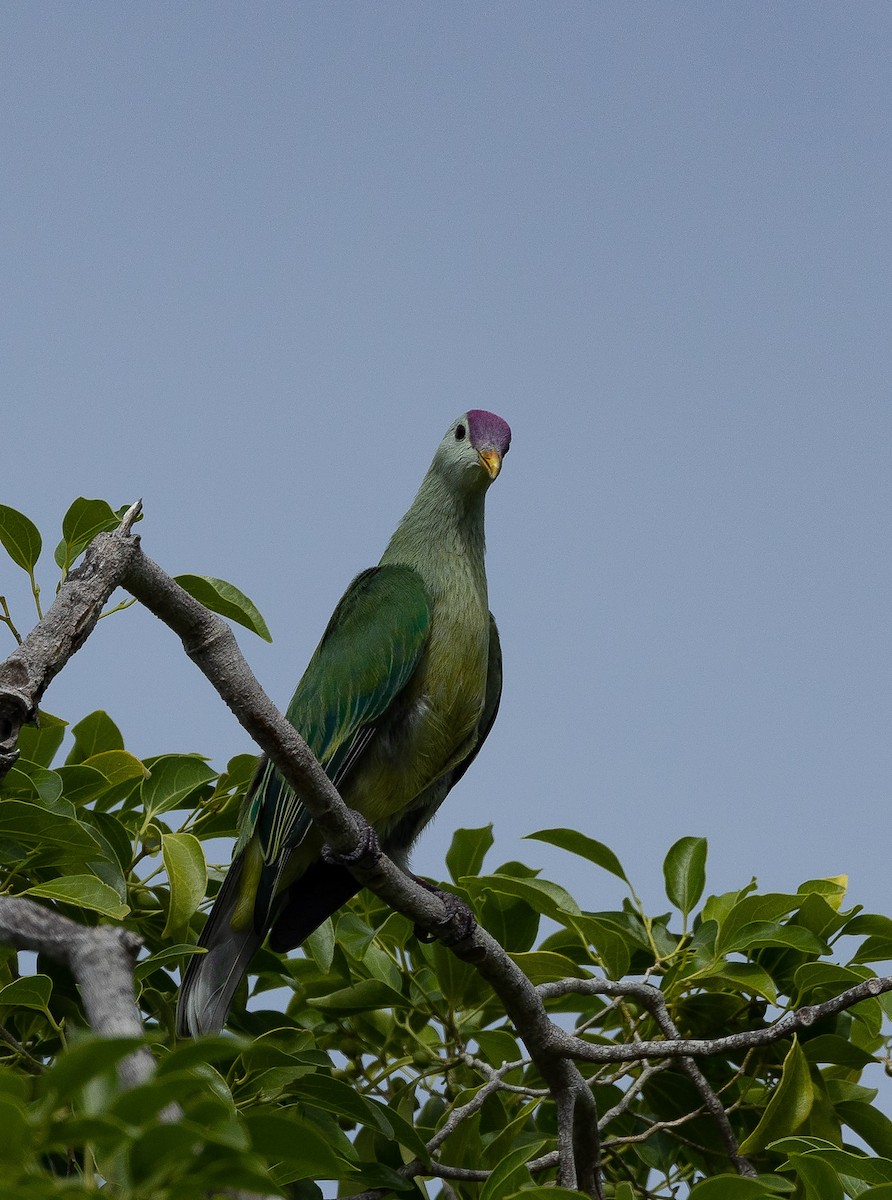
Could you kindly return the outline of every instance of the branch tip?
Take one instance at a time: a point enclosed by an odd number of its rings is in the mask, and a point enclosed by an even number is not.
[[[124,515],[118,528],[118,533],[124,536],[130,535],[133,525],[142,512],[142,499],[138,498],[130,507]]]

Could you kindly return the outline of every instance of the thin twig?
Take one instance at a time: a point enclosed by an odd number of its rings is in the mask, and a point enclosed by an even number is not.
[[[33,1057],[24,1045],[17,1040],[14,1036],[4,1025],[0,1024],[0,1040],[8,1046],[21,1058],[24,1069],[29,1073],[35,1075],[43,1074],[46,1069],[45,1065],[37,1059]]]
[[[626,1111],[635,1097],[651,1078],[671,1066],[671,1060],[666,1059],[656,1064],[648,1064],[636,1078],[632,1080],[629,1086],[615,1106],[602,1115],[599,1122],[599,1128],[604,1129],[608,1124]],[[607,1145],[606,1140],[603,1145]]]
[[[2,609],[2,614],[0,614],[0,623],[7,625],[17,643],[21,645],[23,639],[13,622],[8,605],[7,601],[5,596],[0,595],[0,609]]]
[[[605,1150],[612,1150],[618,1147],[623,1146],[642,1143],[648,1140],[654,1133],[669,1130],[673,1130],[703,1114],[705,1107],[701,1106],[675,1119],[662,1121],[656,1121],[650,1124],[640,1134],[628,1135],[618,1135],[604,1140],[602,1145]]]

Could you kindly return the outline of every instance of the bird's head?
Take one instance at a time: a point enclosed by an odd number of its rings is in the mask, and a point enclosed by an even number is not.
[[[435,462],[464,488],[474,490],[487,487],[499,474],[503,459],[510,446],[511,432],[507,422],[495,414],[480,409],[471,409],[453,422],[438,449]]]

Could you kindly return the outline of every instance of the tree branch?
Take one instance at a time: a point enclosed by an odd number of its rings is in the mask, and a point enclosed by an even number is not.
[[[556,1028],[556,1039],[562,1051],[578,1060],[599,1063],[628,1062],[653,1058],[718,1055],[770,1044],[791,1036],[825,1018],[846,1010],[863,1000],[877,997],[892,990],[892,976],[870,978],[819,1004],[802,1006],[767,1026],[714,1039],[683,1039],[640,1041],[622,1046],[593,1044]],[[648,984],[591,979],[585,980],[566,979],[539,985],[537,989],[544,1000],[574,994],[635,996],[644,1004],[665,1003],[659,990]]]
[[[67,967],[77,981],[91,1029],[107,1037],[143,1036],[143,1027],[134,997],[132,969],[142,942],[125,928],[106,925],[87,927],[24,897],[0,897],[0,942],[44,954]],[[120,1062],[118,1072],[122,1087],[132,1087],[146,1080],[154,1073],[154,1060],[148,1048],[139,1048]]]

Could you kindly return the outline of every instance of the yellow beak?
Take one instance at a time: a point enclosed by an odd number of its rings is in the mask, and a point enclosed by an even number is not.
[[[496,478],[500,471],[502,462],[501,457],[496,449],[492,448],[487,448],[478,452],[479,459],[492,480]]]

